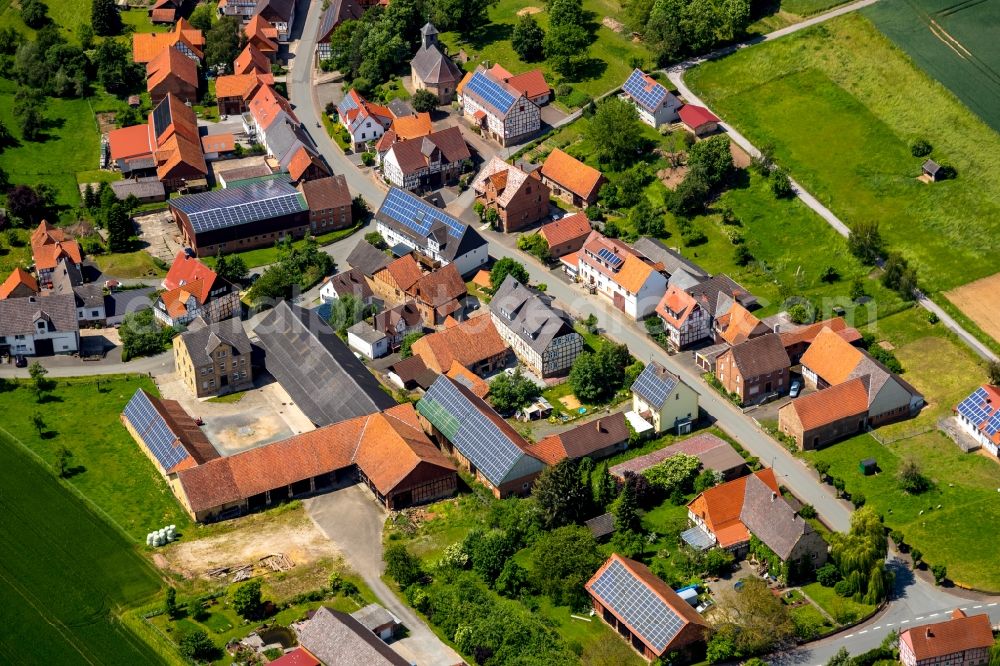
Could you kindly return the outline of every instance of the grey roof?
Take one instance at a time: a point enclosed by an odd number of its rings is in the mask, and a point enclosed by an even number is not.
[[[349,615],[370,631],[374,631],[379,628],[389,624],[400,624],[399,619],[380,604],[372,603],[350,614]]]
[[[796,514],[790,505],[755,475],[749,475],[746,480],[744,500],[740,518],[750,531],[783,560],[787,560],[795,546],[802,537],[814,531],[811,525]]]
[[[270,168],[263,164],[252,164],[254,165],[245,166],[217,172],[217,178],[227,181],[227,187],[238,181],[242,180],[262,177],[272,175]]]
[[[388,102],[387,106],[396,118],[416,115],[415,111],[408,101],[398,98],[396,98]]]
[[[415,302],[411,301],[406,302],[387,310],[380,311],[375,317],[375,329],[386,332],[392,330],[394,333],[396,325],[402,318],[407,329],[422,326],[422,316]]]
[[[269,125],[265,131],[268,147],[283,170],[287,170],[288,164],[299,148],[303,147],[315,158],[318,154],[310,136],[303,126],[286,118]]]
[[[690,276],[695,277],[706,278],[710,275],[700,266],[684,257],[677,251],[669,248],[657,239],[649,237],[641,237],[632,244],[633,248],[654,263],[661,263],[668,275],[672,275],[679,270],[683,270]]]
[[[432,43],[427,49],[422,45],[411,61],[411,65],[416,74],[424,83],[437,84],[449,83],[456,84],[464,77],[462,71],[441,49],[440,44]]]
[[[355,0],[331,0],[321,17],[317,33],[317,42],[324,42],[328,41],[335,28],[345,21],[360,19],[364,13],[364,8]]]
[[[706,278],[688,273],[686,269],[682,268],[678,268],[671,274],[667,282],[668,286],[675,286],[680,289],[686,291],[705,280]]]
[[[104,298],[103,287],[96,283],[83,283],[83,277],[81,271],[73,264],[63,258],[58,263],[51,276],[52,288],[51,292],[43,293],[43,297],[53,294],[74,295],[76,306],[89,309],[104,308]]]
[[[323,663],[340,666],[410,666],[409,662],[396,653],[351,615],[320,606],[309,620],[296,627],[299,643]]]
[[[392,258],[366,241],[361,239],[347,258],[347,263],[353,268],[358,270],[367,277],[371,277],[378,271],[385,268],[392,262]]]
[[[362,363],[349,348],[315,312],[282,301],[255,326],[254,331],[266,353],[265,362],[267,369],[290,395],[301,410],[319,427],[355,417],[383,411],[396,404]]]
[[[105,297],[104,302],[107,325],[113,325],[121,322],[125,315],[147,309],[152,307],[151,295],[156,293],[156,288],[152,287],[115,291]]]
[[[449,262],[488,244],[474,228],[442,210],[437,208],[409,192],[392,186],[375,216],[376,221],[387,226],[407,240],[414,247],[425,248],[428,244],[428,238],[433,237],[440,243],[440,254]]]
[[[417,404],[416,409],[488,480],[496,487],[500,485],[541,471],[546,466],[540,460],[527,453],[528,443],[485,402],[473,394],[468,388],[445,375],[440,375]]]
[[[592,533],[595,538],[600,538],[608,535],[614,532],[615,528],[614,524],[615,520],[614,515],[610,513],[606,513],[586,521],[585,525]]]
[[[683,383],[679,377],[655,361],[650,361],[632,384],[631,391],[641,397],[649,404],[658,409],[662,408],[679,384]]]
[[[248,355],[252,352],[250,341],[245,331],[242,321],[238,318],[231,318],[207,325],[202,318],[198,317],[189,324],[187,330],[181,336],[193,363],[196,367],[212,364],[211,355],[220,343],[227,343],[233,350],[233,355]]]
[[[385,334],[374,329],[371,325],[364,321],[356,323],[347,329],[348,333],[353,335],[370,344],[373,344],[386,338]]]
[[[374,294],[363,273],[358,268],[351,268],[350,270],[339,273],[330,278],[333,288],[339,296],[343,296],[347,294],[352,294],[360,300],[366,301],[372,298]]]
[[[922,166],[922,170],[923,170],[932,175],[936,174],[940,170],[940,165],[931,159],[927,159]]]
[[[696,299],[702,306],[706,308],[712,317],[718,317],[728,311],[734,299],[745,307],[749,308],[757,303],[757,299],[745,288],[724,274],[719,274],[687,289],[688,293]]]
[[[710,433],[702,433],[649,453],[615,465],[609,469],[609,473],[618,478],[624,478],[625,472],[639,473],[676,455],[683,454],[697,457],[704,469],[716,471],[728,477],[735,471],[746,470],[746,462],[729,443]]]
[[[41,298],[36,297],[8,298],[0,301],[0,335],[33,335],[37,332],[35,322],[41,318],[48,322],[50,331],[78,331],[79,327],[77,318],[75,297],[70,294],[51,294]]]
[[[166,194],[164,185],[158,180],[154,178],[146,178],[138,180],[121,180],[112,182],[111,186],[117,198],[124,201],[130,194],[135,196],[140,199],[148,199],[152,198],[165,200]]]
[[[490,310],[499,320],[501,324],[513,332],[535,351],[542,354],[556,338],[568,335],[580,337],[567,322],[535,291],[521,284],[513,277],[508,275],[493,297],[490,303]]]
[[[440,33],[431,22],[427,22],[421,29],[421,35],[426,36],[435,35]]]

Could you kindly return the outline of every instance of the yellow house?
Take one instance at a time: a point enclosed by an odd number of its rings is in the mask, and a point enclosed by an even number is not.
[[[174,340],[175,365],[178,373],[190,392],[199,398],[246,390],[253,388],[251,360],[251,345],[240,318],[228,319],[207,325],[199,316],[190,324],[188,330]]]
[[[698,394],[677,376],[658,363],[650,362],[640,374],[631,387],[633,398],[633,411],[653,426],[656,433],[661,433],[667,430],[675,430],[679,434],[690,432],[692,424],[699,419]]]

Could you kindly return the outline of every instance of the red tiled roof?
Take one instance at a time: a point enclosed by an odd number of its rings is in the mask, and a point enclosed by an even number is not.
[[[816,337],[824,328],[828,328],[850,343],[854,343],[861,339],[861,334],[855,328],[848,326],[845,320],[840,316],[825,320],[790,331],[780,333],[781,341],[786,348],[799,343],[812,343]]]
[[[696,105],[686,104],[679,109],[678,113],[682,122],[692,129],[696,129],[706,124],[720,121],[720,119],[713,114],[706,108]]]
[[[486,360],[504,354],[508,349],[508,345],[499,334],[489,316],[479,316],[454,325],[444,330],[429,334],[415,341],[412,347],[413,353],[422,357],[427,367],[435,372],[442,373],[451,368],[452,362],[456,361],[467,368]]]
[[[826,382],[833,385],[842,383],[849,377],[864,357],[861,351],[851,345],[835,332],[827,328],[823,328],[816,336],[802,357],[801,362],[803,366],[816,373]]]
[[[436,308],[464,296],[467,292],[466,285],[454,264],[447,264],[434,271],[419,278],[406,292],[411,295],[419,302],[423,303]]]
[[[172,8],[155,8],[151,10],[150,15],[152,22],[158,22],[173,23],[176,17],[176,10]]]
[[[419,265],[410,253],[391,262],[385,269],[401,290],[406,291],[410,289],[423,275]]]
[[[792,409],[801,423],[804,431],[815,429],[846,418],[866,415],[868,410],[868,389],[864,380],[860,377],[795,399],[782,409]]]
[[[248,44],[234,62],[234,74],[246,74],[255,72],[271,74],[271,63],[268,57],[252,44]]]
[[[239,97],[245,99],[251,97],[253,93],[261,82],[259,72],[252,72],[244,74],[236,74],[220,76],[215,81],[216,98],[226,98]]]
[[[147,82],[147,90],[152,91],[171,76],[197,89],[198,85],[198,68],[196,63],[173,45],[160,51],[146,66]]]
[[[395,133],[399,140],[408,140],[422,137],[432,133],[432,125],[429,113],[424,112],[409,116],[396,117],[393,121],[391,128]]]
[[[267,129],[283,110],[295,123],[299,122],[289,101],[270,86],[262,86],[257,89],[249,103],[249,111],[262,129]]]
[[[43,270],[54,269],[61,258],[68,258],[72,264],[82,264],[82,254],[78,242],[69,238],[62,230],[55,227],[43,220],[32,234],[31,239],[32,252],[36,270]]]
[[[745,476],[711,488],[698,495],[688,506],[689,512],[704,520],[706,526],[715,536],[722,547],[728,547],[749,540],[749,532],[740,519],[745,495],[746,483],[749,477]],[[767,468],[752,474],[762,481],[776,493],[779,489],[772,468]]]
[[[315,165],[321,170],[325,172],[325,168],[317,156],[313,154],[304,146],[300,146],[293,155],[289,162],[287,167],[289,174],[293,181],[299,181],[309,168]]]
[[[917,661],[936,660],[972,649],[989,649],[994,643],[989,616],[985,613],[968,617],[963,611],[956,609],[949,621],[918,626],[908,629],[900,634],[899,640],[911,650]]]
[[[446,374],[450,378],[464,385],[477,397],[481,399],[485,399],[489,393],[490,389],[486,381],[476,375],[456,361],[453,361],[451,366]]]
[[[546,241],[550,248],[590,234],[592,230],[590,222],[584,213],[580,212],[546,224],[541,227],[538,232]]]
[[[269,662],[270,666],[322,666],[322,664],[315,656],[302,646],[298,646],[293,650],[284,654],[284,655],[273,661]]]
[[[207,135],[202,138],[202,148],[205,153],[221,153],[230,152],[235,149],[235,138],[233,134],[228,133],[226,134],[221,134]]]
[[[192,27],[186,20],[180,19],[173,31],[165,33],[137,33],[133,35],[133,60],[138,63],[143,64],[150,62],[164,49],[181,42],[187,45],[198,58],[202,58],[205,39],[201,31]]]
[[[546,159],[541,168],[541,175],[557,183],[565,189],[584,199],[589,199],[596,195],[597,190],[604,180],[602,173],[555,147]]]
[[[144,156],[152,156],[149,134],[149,125],[143,124],[113,130],[108,134],[108,138],[112,160],[129,159]]]
[[[608,416],[604,416],[561,433],[544,438],[530,448],[532,455],[553,466],[566,458],[577,459],[590,456],[604,449],[627,441],[631,433],[623,412],[617,412]]]
[[[545,78],[543,73],[540,69],[536,69],[506,78],[507,83],[530,99],[548,94],[550,91],[550,87]]]
[[[22,268],[16,267],[0,287],[0,300],[8,298],[19,287],[23,287],[33,293],[38,293],[38,284],[34,277]]]
[[[183,252],[178,252],[166,276],[163,281],[163,285],[166,290],[172,290],[182,286],[188,285],[197,280],[202,280],[204,292],[198,295],[205,299],[218,278],[217,274],[197,258],[189,257]]]
[[[719,335],[732,346],[747,340],[755,334],[763,334],[769,330],[766,326],[762,326],[762,321],[738,303],[734,303],[728,312],[718,319],[722,329]]]
[[[244,29],[245,34],[254,46],[264,53],[271,52],[276,52],[278,49],[277,38],[277,28],[258,14],[253,16]]]
[[[696,299],[676,285],[670,285],[656,308],[656,312],[671,328],[680,329],[698,306]]]

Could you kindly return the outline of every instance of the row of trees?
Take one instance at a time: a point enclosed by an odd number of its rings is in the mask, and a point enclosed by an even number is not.
[[[907,259],[897,252],[888,250],[877,221],[859,221],[851,226],[848,238],[848,250],[863,263],[869,265],[876,265],[884,258],[881,281],[884,286],[896,292],[905,300],[914,300],[918,287],[917,269],[910,265]]]
[[[596,352],[584,352],[578,355],[570,372],[568,380],[577,398],[589,404],[598,404],[610,399],[620,390],[627,390],[644,367],[642,361],[634,361],[626,345],[621,345],[606,341]]]
[[[276,244],[277,252],[277,261],[264,272],[251,288],[248,295],[251,301],[257,303],[291,298],[295,289],[305,289],[319,281],[322,277],[331,273],[334,267],[334,263],[331,257],[322,251],[314,238],[308,238],[300,245],[295,245],[289,236]]]
[[[662,66],[686,56],[704,53],[721,44],[728,43],[743,37],[752,19],[752,0],[631,0],[626,4],[625,11],[628,24],[634,31],[642,33],[645,42],[653,52],[658,64]]]

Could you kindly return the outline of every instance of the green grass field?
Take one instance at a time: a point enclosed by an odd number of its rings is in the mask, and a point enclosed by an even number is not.
[[[580,81],[569,82],[575,91],[592,98],[605,93],[623,84],[632,69],[631,61],[636,58],[644,62],[644,68],[651,65],[651,54],[643,45],[632,42],[627,31],[620,34],[600,24],[604,17],[620,19],[622,12],[621,4],[615,0],[583,0],[584,9],[593,14],[595,40],[590,44],[589,53],[593,61]],[[501,0],[489,10],[491,23],[466,39],[454,32],[444,33],[440,37],[453,54],[464,49],[469,56],[470,66],[485,61],[498,63],[514,74],[538,68],[542,69],[549,84],[555,87],[560,78],[544,61],[532,63],[523,62],[512,49],[510,38],[518,18],[517,12],[528,7],[544,9],[545,3],[540,0]],[[548,29],[548,15],[543,11],[532,15],[543,29]],[[569,107],[573,105],[557,98],[556,103]],[[578,107],[581,101],[571,99]]]
[[[99,255],[93,258],[102,272],[106,274],[121,278],[136,278],[155,277],[164,275],[165,271],[155,263],[152,256],[143,249],[135,252]]]
[[[1000,133],[1000,105],[996,102],[1000,93],[1000,43],[996,39],[996,26],[1000,20],[1000,4],[993,2],[974,2],[951,0],[910,0],[906,2],[881,2],[862,11],[887,36],[922,68],[951,91],[987,123]]]
[[[37,403],[34,391],[23,381],[17,389],[0,392],[0,411],[4,416],[0,432],[20,442],[54,470],[59,446],[64,446],[72,452],[70,484],[93,504],[102,515],[137,542],[143,542],[148,531],[173,523],[182,534],[191,524],[162,478],[119,421],[119,415],[138,387],[155,393],[155,386],[149,378],[134,376],[99,377],[99,388],[94,378],[65,380],[59,379],[56,387],[42,404]],[[31,420],[37,412],[45,423],[40,437]]]
[[[688,73],[687,81],[716,111],[757,145],[773,144],[777,162],[847,222],[877,219],[891,248],[901,250],[918,268],[922,287],[931,291],[947,289],[996,272],[994,257],[1000,255],[1000,167],[995,160],[1000,151],[1000,137],[939,84],[920,71],[865,18],[853,14],[698,67]],[[916,181],[922,160],[910,155],[909,142],[923,136],[934,146],[933,157],[958,169],[958,180],[926,185]]]
[[[886,525],[903,532],[905,541],[921,550],[927,563],[947,565],[949,577],[957,583],[989,591],[1000,591],[1000,575],[993,564],[1000,555],[1000,545],[981,541],[982,526],[1000,519],[1000,509],[996,504],[997,463],[977,454],[965,454],[946,436],[935,428],[938,420],[944,416],[981,381],[983,374],[976,358],[939,324],[931,325],[917,308],[881,319],[873,331],[878,339],[890,342],[905,370],[903,377],[923,394],[928,404],[917,418],[879,428],[875,433],[885,444],[866,434],[805,455],[809,460],[829,460],[832,475],[844,479],[848,493],[860,493],[884,516]],[[903,461],[913,458],[935,487],[920,495],[907,495],[897,486],[896,473]],[[879,465],[879,474],[865,477],[857,471],[860,459],[874,457]]]
[[[5,629],[0,633],[0,661],[19,664],[161,664],[161,657],[116,620],[115,615],[122,607],[147,600],[159,590],[159,581],[154,571],[133,549],[123,536],[107,524],[8,436],[0,433],[0,443],[4,464],[0,466],[0,574],[0,622]],[[4,406],[3,414],[12,414],[9,404]]]

